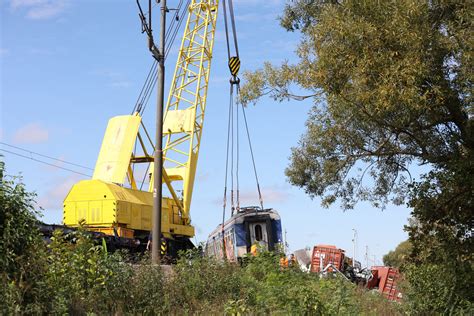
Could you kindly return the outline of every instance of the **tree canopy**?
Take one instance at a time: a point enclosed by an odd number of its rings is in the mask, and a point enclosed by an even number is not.
[[[472,159],[474,144],[472,117],[473,112],[471,92],[472,88],[472,6],[469,2],[449,1],[305,1],[299,0],[287,5],[280,24],[288,30],[301,32],[301,41],[296,50],[299,62],[293,64],[285,63],[279,66],[266,63],[263,68],[247,75],[247,84],[242,90],[243,102],[253,101],[266,93],[277,99],[315,97],[315,103],[307,122],[307,131],[292,152],[291,163],[286,172],[291,183],[304,189],[312,196],[322,196],[328,205],[339,198],[348,209],[358,200],[369,200],[378,206],[389,198],[400,204],[406,195],[410,176],[408,170],[413,162],[446,168],[464,159]],[[296,96],[290,92],[294,84],[308,91],[308,95]]]
[[[409,240],[408,240],[401,242],[394,250],[390,251],[385,255],[383,257],[383,261],[384,265],[394,267],[400,268],[403,264],[407,262],[412,251],[412,246]]]

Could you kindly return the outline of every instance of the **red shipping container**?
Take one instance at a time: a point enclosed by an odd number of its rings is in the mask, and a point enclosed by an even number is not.
[[[313,248],[313,252],[311,262],[311,272],[318,273],[323,270],[330,264],[340,271],[342,270],[344,260],[345,256],[344,250],[339,249],[335,246],[331,245],[318,245]],[[333,268],[329,268],[328,271],[333,272]]]
[[[372,271],[374,278],[378,279],[378,288],[379,292],[383,294],[386,298],[392,301],[400,301],[401,295],[397,287],[397,281],[399,280],[400,276],[399,270],[395,268],[383,266],[376,266],[372,267]]]

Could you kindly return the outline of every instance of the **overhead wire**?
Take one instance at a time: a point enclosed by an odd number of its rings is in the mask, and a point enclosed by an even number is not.
[[[132,113],[138,112],[142,116],[143,116],[157,82],[158,61],[154,59],[147,76],[143,85]],[[166,59],[171,50],[173,44],[184,20],[183,16],[185,15],[190,4],[191,0],[187,0],[184,10],[181,10],[184,2],[184,0],[180,0],[178,5],[173,16],[171,22],[168,26],[165,34],[165,38],[167,45],[163,54]],[[147,183],[146,181],[150,167],[149,163],[142,180],[137,182],[141,182],[140,189],[141,191],[143,189],[143,185]],[[150,143],[154,151],[154,145],[152,140],[142,121],[140,122]]]
[[[132,112],[132,114],[136,112],[140,113],[142,109],[143,105],[144,98],[149,88],[148,88],[151,76],[155,77],[157,62],[158,61],[154,60],[146,78],[145,82],[143,85],[139,95],[137,99],[136,103]]]
[[[140,191],[142,190],[143,186],[143,185],[145,182],[145,180],[148,174],[149,169],[151,164],[148,164],[147,168],[146,170],[142,181],[139,182],[141,182]],[[147,185],[149,183],[148,181]]]
[[[180,0],[180,2],[176,11],[176,13],[174,21],[177,21],[177,24],[171,36],[171,40],[167,39],[168,44],[165,50],[165,59],[167,58],[169,53],[170,53],[172,46],[180,29],[182,24],[185,19],[183,18],[185,14],[188,10],[191,0],[187,0],[186,4],[181,12],[182,13],[181,17],[179,17],[179,13],[181,9],[183,0]]]
[[[183,16],[184,16],[188,9],[191,2],[191,0],[187,0],[183,9],[184,0],[180,0],[179,4],[175,10],[172,21],[168,26],[166,32],[165,37],[167,45],[163,53],[166,59],[169,54],[174,43],[177,35],[179,31],[184,20]],[[136,111],[141,115],[143,115],[156,84],[157,78],[157,62],[158,61],[154,60],[144,84],[142,88],[143,93],[141,92],[139,96],[139,103],[137,100],[137,104],[134,109],[135,110],[137,109],[137,105],[140,104],[140,111]]]
[[[62,159],[60,159],[46,155],[39,153],[26,149],[16,146],[4,142],[0,142],[0,144],[19,150],[35,155],[49,159],[57,161],[63,163],[82,168],[90,170],[94,170],[94,169],[75,163],[69,162]]]
[[[11,154],[28,159],[54,167],[68,171],[74,173],[88,177],[91,177],[91,175],[80,172],[67,168],[63,167],[50,163],[31,157],[17,153],[15,152],[0,148],[0,152],[1,151]]]
[[[138,113],[142,116],[148,104],[149,100],[156,85],[157,77],[156,73],[157,69],[155,69],[152,79],[149,82],[145,91],[142,102],[143,106],[140,112]]]

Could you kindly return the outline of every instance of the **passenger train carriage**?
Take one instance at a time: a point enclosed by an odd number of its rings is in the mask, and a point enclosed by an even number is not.
[[[282,249],[283,244],[282,237],[281,219],[278,213],[272,209],[261,209],[257,207],[244,207],[224,223],[224,232],[222,232],[222,225],[219,225],[209,236],[205,246],[205,251],[206,255],[216,257],[222,259],[224,253],[223,249],[225,243],[225,252],[227,260],[234,262],[239,261],[245,254],[250,253],[252,244],[258,244],[260,249],[265,249],[271,251]],[[224,234],[224,243],[222,240]]]

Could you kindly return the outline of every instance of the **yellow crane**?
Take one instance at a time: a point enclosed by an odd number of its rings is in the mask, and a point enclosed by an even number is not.
[[[175,250],[185,248],[189,245],[189,241],[194,235],[194,228],[191,224],[190,209],[205,113],[219,0],[191,0],[177,61],[165,109],[163,125],[163,181],[171,197],[162,198],[162,214],[161,229],[163,236]],[[64,225],[77,226],[80,221],[85,222],[88,229],[122,237],[146,238],[152,227],[152,203],[153,175],[150,171],[150,186],[147,191],[139,190],[134,172],[136,164],[149,164],[148,170],[153,170],[153,147],[147,149],[146,143],[150,138],[143,124],[139,111],[131,115],[118,116],[109,120],[92,179],[78,182],[71,189],[64,201],[63,218]],[[134,149],[139,144],[142,155],[134,155]]]

